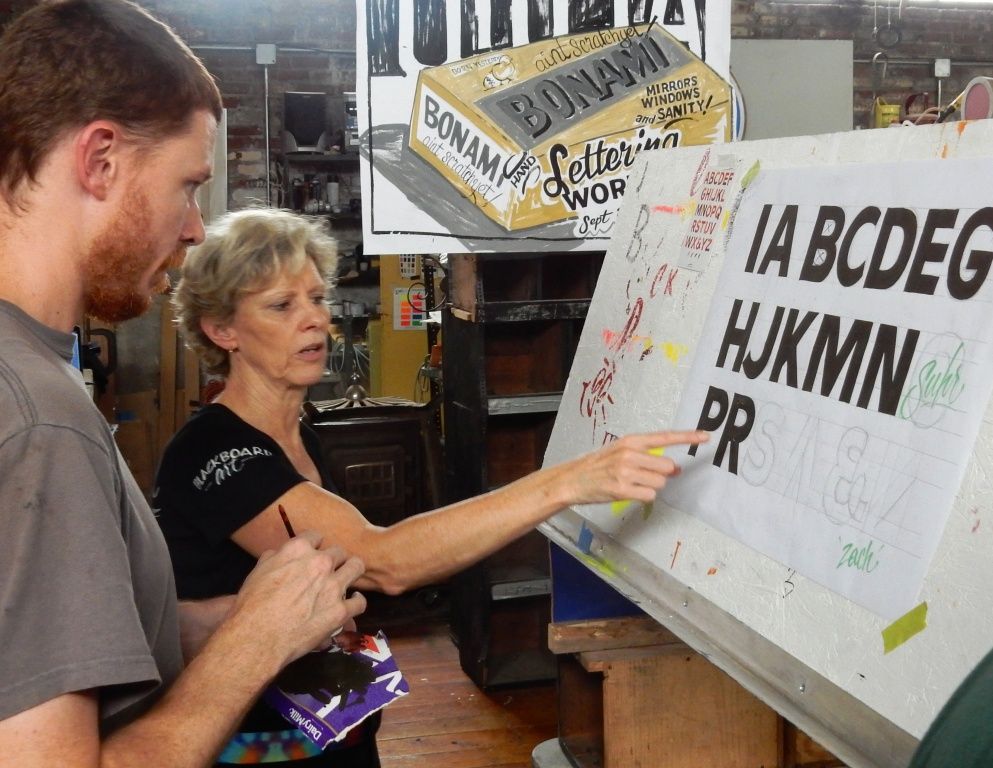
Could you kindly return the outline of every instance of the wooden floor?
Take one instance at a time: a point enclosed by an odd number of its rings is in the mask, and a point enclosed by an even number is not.
[[[411,689],[411,694],[392,704],[385,710],[378,740],[383,768],[530,768],[532,751],[536,745],[556,735],[555,689],[553,684],[523,687],[482,693],[460,669],[457,650],[449,637],[446,623],[433,623],[416,628],[398,627],[386,631],[391,649]]]

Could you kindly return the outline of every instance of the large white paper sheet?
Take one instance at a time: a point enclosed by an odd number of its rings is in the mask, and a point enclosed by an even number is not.
[[[363,242],[366,253],[510,251],[604,249],[609,241],[626,185],[629,168],[640,151],[728,141],[733,124],[729,79],[730,4],[699,1],[663,4],[620,0],[510,0],[500,3],[444,0],[357,0],[357,96],[362,178]]]
[[[993,381],[993,288],[987,278],[993,258],[993,215],[988,190],[993,160],[933,161],[762,171],[745,191],[733,220],[727,253],[674,423],[714,429],[711,442],[691,457],[680,458],[685,474],[664,491],[664,501],[705,521],[737,539],[886,618],[895,618],[913,606],[944,528],[985,410]],[[942,189],[942,209],[931,208],[934,187]]]

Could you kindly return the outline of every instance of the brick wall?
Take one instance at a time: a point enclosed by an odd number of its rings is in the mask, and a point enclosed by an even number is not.
[[[282,94],[286,91],[320,91],[328,94],[328,121],[333,133],[343,127],[344,104],[342,92],[355,90],[355,0],[146,0],[144,6],[170,24],[195,50],[218,81],[228,113],[228,168],[230,205],[234,209],[264,198],[265,69],[256,63],[255,45],[265,43],[277,45],[276,63],[268,67],[269,92],[270,152],[280,152],[282,123]]]
[[[282,95],[286,90],[327,92],[329,123],[333,130],[342,128],[344,110],[342,93],[355,89],[355,0],[142,0],[141,4],[169,24],[195,50],[218,81],[228,113],[228,167],[230,207],[236,208],[265,199],[264,127],[265,123],[264,69],[255,63],[255,45],[268,42],[278,46],[276,64],[268,68],[269,83],[270,149],[275,154],[281,147]],[[31,0],[0,0],[0,24],[35,3]]]
[[[343,111],[341,93],[355,88],[354,46],[355,0],[145,0],[145,6],[174,26],[196,50],[219,81],[228,109],[229,182],[232,208],[263,197],[264,100],[263,68],[255,63],[255,44],[272,42],[280,46],[276,64],[269,68],[271,150],[277,152],[280,146],[282,92],[289,90],[315,90],[329,93],[329,117],[332,128],[340,128]],[[898,1],[879,0],[875,12],[877,27],[885,28],[889,6],[891,21],[901,29],[901,42],[885,50],[873,37],[874,5],[870,0],[779,2],[775,0],[733,0],[732,37],[746,38],[803,39],[853,39],[855,55],[855,126],[868,125],[873,89],[873,55],[883,50],[889,58],[885,79],[877,66],[878,95],[893,103],[917,91],[929,93],[930,104],[935,104],[937,83],[933,75],[933,58],[942,57],[953,60],[952,74],[942,85],[945,102],[955,96],[975,74],[993,75],[993,9],[968,6],[938,8],[908,3],[898,19]],[[33,3],[29,0],[0,0],[0,22]],[[983,62],[965,67],[962,62]]]
[[[779,2],[775,0],[734,0],[732,19],[732,38],[813,39],[851,39],[854,44],[854,126],[868,126],[873,92],[873,56],[881,50],[889,59],[884,78],[881,63],[876,66],[877,94],[890,103],[902,102],[913,92],[926,92],[933,107],[936,103],[938,82],[933,75],[933,59],[951,58],[951,75],[942,82],[942,102],[946,103],[959,94],[968,82],[977,75],[993,76],[993,50],[990,43],[993,26],[993,6],[980,7],[964,4],[954,7],[904,3],[902,15],[898,13],[899,0],[841,0],[834,2]],[[900,32],[900,41],[888,48],[883,47],[888,18]],[[882,33],[874,39],[874,26]]]

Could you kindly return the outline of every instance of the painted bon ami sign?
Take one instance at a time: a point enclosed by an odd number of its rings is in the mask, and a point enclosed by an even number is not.
[[[730,86],[699,57],[707,48],[709,17],[702,7],[695,13],[681,13],[690,3],[668,4],[662,16],[650,15],[652,3],[502,3],[489,13],[471,3],[414,3],[414,18],[407,19],[394,2],[358,4],[367,29],[359,33],[369,104],[362,129],[368,157],[364,182],[366,246],[384,252],[402,244],[405,252],[419,245],[440,250],[477,250],[533,250],[535,241],[560,241],[568,247],[602,248],[615,224],[617,210],[626,191],[628,172],[639,152],[729,140],[731,121]],[[405,44],[405,30],[412,32],[412,44]],[[463,32],[456,46],[455,27]],[[435,13],[423,15],[428,4]]]

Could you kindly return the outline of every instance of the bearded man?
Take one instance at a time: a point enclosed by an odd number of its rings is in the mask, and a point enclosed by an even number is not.
[[[204,236],[196,190],[208,180],[222,99],[201,61],[164,25],[127,0],[48,0],[33,7],[8,26],[0,41],[0,417],[0,766],[208,766],[258,694],[288,662],[313,649],[364,608],[362,595],[345,593],[365,567],[336,548],[319,551],[320,536],[305,532],[260,562],[237,596],[178,605],[168,553],[157,524],[71,362],[72,329],[86,313],[115,323],[140,314],[167,285],[166,270]]]

